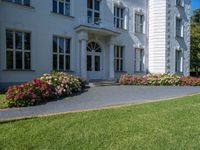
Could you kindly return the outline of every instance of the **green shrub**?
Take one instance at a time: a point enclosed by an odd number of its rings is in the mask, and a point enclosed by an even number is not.
[[[68,73],[60,72],[54,72],[50,74],[44,74],[40,79],[45,82],[54,87],[55,91],[55,95],[56,93],[57,97],[66,96],[70,95],[76,92],[80,92],[83,88],[84,85],[82,80],[79,78],[72,75],[66,74]]]

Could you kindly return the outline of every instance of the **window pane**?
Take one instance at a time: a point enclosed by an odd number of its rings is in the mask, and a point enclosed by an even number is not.
[[[120,47],[120,58],[123,58],[123,47]]]
[[[57,70],[57,55],[53,55],[53,70]]]
[[[92,59],[91,55],[87,55],[87,71],[92,71]]]
[[[22,69],[22,52],[16,52],[16,69]]]
[[[89,0],[87,1],[88,5],[87,3],[88,6],[87,7],[91,9],[93,8],[93,0]]]
[[[6,61],[7,67],[7,69],[13,69],[13,52],[11,51],[7,51],[6,53],[6,57],[7,63]]]
[[[8,30],[6,30],[6,46],[7,48],[11,48],[12,50],[13,46],[13,32]]]
[[[22,4],[22,0],[15,0],[15,3],[20,4]]]
[[[26,6],[30,6],[30,0],[24,0],[24,5]]]
[[[59,12],[60,14],[64,14],[64,3],[63,2],[59,2]]]
[[[64,70],[64,55],[60,55],[59,58],[59,70]]]
[[[116,66],[117,64],[117,70],[115,71],[120,71],[119,65],[119,61],[118,58],[116,62],[117,62]]]
[[[66,39],[66,53],[69,54],[70,52],[70,39]]]
[[[98,0],[94,0],[95,2],[95,10],[99,11],[100,9],[100,2]]]
[[[118,8],[117,8],[117,17],[119,17],[119,13],[120,9]]]
[[[120,63],[120,71],[123,71],[123,60],[121,58]]]
[[[117,19],[117,23],[116,27],[119,28],[120,27],[119,22],[121,20]]]
[[[99,18],[100,20],[100,14],[95,12],[94,16],[95,14],[94,18],[95,16],[94,21],[95,24],[99,24],[100,22]]]
[[[29,33],[24,33],[24,46],[25,50],[30,50],[31,48],[31,34]]]
[[[59,51],[60,53],[64,53],[64,38],[59,38]]]
[[[65,14],[66,16],[70,16],[70,4],[65,4]]]
[[[55,37],[53,37],[53,52],[57,52],[57,38]]]
[[[29,52],[25,52],[24,55],[24,64],[25,62],[24,66],[25,64],[25,69],[31,69],[31,53]]]
[[[100,71],[100,56],[95,56],[95,71]]]
[[[120,17],[123,18],[124,16],[124,10],[122,8],[121,11]]]
[[[16,46],[15,44],[16,48],[16,49],[20,49],[21,51],[22,47],[22,32],[16,32],[15,35],[15,42]]]
[[[88,23],[92,23],[92,11],[88,11]]]
[[[70,56],[67,55],[66,58],[66,70],[70,70]]]
[[[57,0],[53,0],[53,12],[57,13]]]

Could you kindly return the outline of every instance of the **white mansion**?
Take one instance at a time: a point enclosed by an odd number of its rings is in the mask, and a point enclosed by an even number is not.
[[[190,57],[190,0],[0,0],[0,85],[5,86],[9,84],[14,84],[31,80],[54,70],[68,72],[80,76],[89,80],[112,80],[118,78],[122,74],[168,73],[184,75],[189,75]]]

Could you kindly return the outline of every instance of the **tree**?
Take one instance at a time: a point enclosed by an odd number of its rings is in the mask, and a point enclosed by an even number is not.
[[[200,70],[200,9],[196,9],[193,14],[194,14],[191,19],[192,20],[191,25],[191,70],[196,72],[197,75]]]

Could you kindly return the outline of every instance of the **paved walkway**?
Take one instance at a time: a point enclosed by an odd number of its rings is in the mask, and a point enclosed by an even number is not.
[[[116,105],[139,103],[151,101],[156,101],[162,99],[166,99],[175,97],[184,96],[197,93],[200,93],[200,87],[157,87],[125,86],[109,86],[105,87],[96,87],[88,89],[88,91],[76,96],[70,97],[57,101],[50,102],[42,105],[32,107],[3,110],[0,110],[0,120],[17,118],[24,117],[29,117],[34,116],[51,114],[58,113],[74,111],[79,111],[84,110],[101,108]]]

